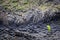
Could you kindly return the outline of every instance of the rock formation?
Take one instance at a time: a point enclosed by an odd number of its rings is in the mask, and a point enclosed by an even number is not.
[[[60,0],[30,0],[27,2],[28,1],[24,2],[23,1],[25,0],[0,0],[0,4],[1,2],[0,7],[0,40],[60,40]],[[50,25],[51,27],[51,32],[48,32],[47,27],[45,26]]]

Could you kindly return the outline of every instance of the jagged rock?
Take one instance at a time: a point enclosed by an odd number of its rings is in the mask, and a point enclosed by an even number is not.
[[[54,11],[51,9],[48,8],[45,11],[39,10],[39,9],[31,9],[24,13],[21,13],[21,12],[16,12],[15,14],[13,11],[12,13],[8,14],[8,12],[6,12],[5,14],[3,14],[3,16],[1,20],[3,20],[3,22],[6,22],[8,24],[10,23],[10,24],[16,23],[16,24],[24,24],[25,23],[25,24],[30,22],[32,22],[32,23],[45,22],[46,21],[47,22],[47,21],[50,21],[52,19],[52,17],[59,16],[60,14],[59,14],[59,11]],[[6,17],[5,17],[5,14],[6,14]],[[5,21],[6,18],[6,21]],[[3,12],[2,12],[3,13]],[[6,13],[7,13],[7,14]],[[7,21],[7,22],[6,22]]]
[[[1,14],[0,14],[0,18],[2,18],[0,19],[1,21],[0,21],[0,40],[60,40],[60,27],[59,26],[60,26],[60,20],[59,21],[58,20],[57,21],[56,20],[53,20],[53,22],[51,22],[54,17],[56,19],[57,18],[57,19],[59,18],[60,19],[60,0],[39,0],[39,3],[40,3],[39,5],[40,5],[40,8],[35,7],[37,8],[33,7],[33,8],[27,10],[24,10],[24,11],[16,11],[16,10],[15,11],[8,11],[8,10],[6,10],[3,7],[0,6],[0,12]],[[48,25],[46,24],[47,22],[50,24],[51,27],[51,32],[48,32],[46,25]],[[6,26],[2,25],[4,24],[9,26],[6,27]],[[45,24],[40,22],[46,22]],[[5,14],[7,14],[5,18]],[[6,21],[8,21],[8,23]],[[46,2],[48,2],[46,3]],[[20,6],[19,7],[20,8]],[[12,7],[14,9],[14,8]],[[59,17],[57,18],[57,17]],[[34,0],[33,0],[34,1]],[[45,2],[45,3],[44,2]],[[59,4],[59,5],[58,5]],[[30,6],[30,5],[29,5]],[[50,21],[50,22],[49,21]],[[3,23],[2,23],[3,22]],[[7,24],[6,23],[7,23]],[[35,23],[36,23],[36,24]]]
[[[18,24],[26,23],[33,22],[31,23],[36,23],[40,21],[41,22],[47,21],[46,22],[51,20],[52,18],[53,17],[58,15],[58,12],[54,11],[51,10],[53,9],[48,9],[44,11],[41,11],[37,9],[32,9],[34,10],[30,10],[24,13],[19,12],[19,13],[18,15],[16,11],[16,14],[8,14],[8,20]],[[60,15],[60,14],[59,13],[59,15]]]

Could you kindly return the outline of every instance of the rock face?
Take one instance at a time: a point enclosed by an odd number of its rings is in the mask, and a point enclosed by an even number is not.
[[[4,23],[5,21],[4,25],[6,23],[7,26],[10,22],[11,25],[11,23],[15,23],[19,25],[19,24],[23,24],[26,23],[26,24],[30,22],[34,23],[43,22],[48,22],[54,18],[52,17],[59,16],[60,14],[60,12],[58,11],[52,11],[54,10],[47,8],[49,9],[47,9],[44,11],[37,9],[31,9],[25,12],[26,13],[20,12],[15,11],[17,12],[9,12],[11,13],[7,12],[1,12],[0,18],[2,18],[0,20],[3,20]]]
[[[52,9],[47,9],[43,11],[36,8],[37,9],[33,8],[33,9],[29,9],[29,10],[22,12],[21,11],[16,11],[16,12],[1,12],[1,16],[2,16],[1,18],[2,18],[2,19],[0,19],[2,21],[4,22],[7,23],[5,20],[5,19],[8,21],[8,27],[7,27],[3,25],[4,23],[0,25],[0,40],[5,40],[6,39],[6,40],[59,40],[60,39],[60,36],[57,35],[60,35],[60,32],[59,31],[60,31],[60,27],[59,27],[60,25],[57,26],[57,24],[54,23],[54,22],[56,22],[57,23],[57,21],[55,20],[53,23],[49,23],[51,25],[52,31],[51,32],[48,32],[48,31],[46,27],[47,24],[44,24],[44,22],[48,23],[50,21],[51,22],[51,21],[53,18],[58,16],[59,17],[60,16],[60,12],[59,11],[53,11]],[[6,19],[5,16],[4,16],[5,14],[4,13],[6,13],[7,15],[6,15]],[[2,16],[2,14],[4,15]],[[43,22],[42,24],[41,22]],[[7,25],[6,23],[5,25]],[[56,19],[56,18],[55,18]],[[4,19],[4,20],[3,19]],[[60,21],[59,22],[60,22]],[[60,24],[60,23],[59,23]],[[58,32],[58,33],[57,32]]]
[[[59,12],[56,13],[49,9],[45,11],[41,11],[37,9],[32,9],[24,13],[20,12],[16,12],[12,14],[11,13],[7,15],[8,17],[8,21],[11,21],[18,24],[29,23],[30,22],[35,23],[42,22],[46,22],[50,21],[53,17],[58,15]],[[59,15],[60,15],[60,14],[59,13]]]
[[[9,12],[6,12],[6,10],[5,10],[6,8],[5,9],[2,7],[4,5],[0,6],[0,10],[5,11],[5,12],[2,12],[4,17],[2,17],[2,20],[7,19],[7,21],[8,21],[7,24],[9,24],[10,23],[11,24],[11,23],[16,23],[16,24],[24,24],[24,23],[29,23],[29,22],[32,22],[32,23],[38,23],[38,22],[47,22],[50,21],[52,19],[52,17],[57,16],[59,12],[59,15],[60,15],[60,0],[46,0],[44,1],[44,0],[37,0],[37,1],[40,1],[38,3],[40,6],[38,6],[35,8],[35,6],[32,7],[32,8],[29,9],[29,8],[26,10],[25,11],[22,10],[22,11],[15,11],[13,12],[12,11],[9,13]],[[31,2],[34,2],[34,1],[31,1]],[[8,6],[7,3],[6,4]],[[13,7],[15,7],[15,5]],[[6,16],[4,16],[6,14]],[[8,23],[8,22],[10,22]],[[18,1],[17,2],[18,2]],[[10,3],[9,3],[10,4]],[[13,3],[14,4],[14,3]],[[16,4],[17,5],[17,4]],[[14,9],[14,8],[13,8]],[[7,10],[8,11],[8,10]]]
[[[10,4],[8,8],[11,7],[10,9],[11,9],[10,11],[8,10],[4,10],[7,9],[2,6],[0,6],[0,40],[60,40],[60,0],[38,0],[39,2],[37,7],[33,6],[33,8],[28,8],[27,10],[17,10],[11,11],[12,9],[13,8],[14,10],[14,8],[17,4],[15,2],[19,2],[17,1],[13,1],[12,5],[14,6],[11,6]],[[48,32],[46,25],[47,26],[48,23],[51,27],[51,32]],[[34,0],[31,0],[31,3],[33,1],[34,3]],[[18,8],[19,9],[20,7],[19,5]],[[13,4],[15,3],[16,5],[15,5]],[[4,2],[3,4],[5,5]],[[25,6],[24,7],[25,9]]]
[[[35,25],[35,24],[23,25],[23,29],[22,26],[20,25],[20,27],[16,27],[16,28],[7,28],[7,27],[0,25],[0,40],[60,40],[60,27],[59,27],[60,25],[57,26],[56,24],[53,23],[50,24],[51,25],[52,31],[51,32],[48,32],[48,30],[46,29],[46,24],[37,24]],[[10,27],[13,27],[13,26],[10,26]],[[25,30],[26,28],[27,30]],[[15,26],[14,27],[15,27]],[[20,28],[21,28],[21,29]]]
[[[4,24],[5,25],[10,25],[8,24],[7,15],[4,11],[5,10],[1,10],[2,8],[1,6],[0,9],[0,22]]]

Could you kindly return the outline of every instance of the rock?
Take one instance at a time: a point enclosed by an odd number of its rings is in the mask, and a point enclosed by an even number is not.
[[[27,23],[31,22],[36,23],[40,21],[43,21],[41,22],[46,21],[50,21],[54,15],[55,17],[56,15],[56,13],[52,11],[50,10],[52,9],[49,9],[45,11],[41,11],[37,9],[34,9],[34,11],[30,10],[28,12],[20,14],[23,16],[19,16],[19,14],[17,15],[12,14],[14,15],[10,14],[12,15],[9,14],[8,16],[8,20],[13,22],[17,24]],[[9,15],[10,15],[10,16],[9,17]]]
[[[10,24],[14,24],[14,23],[18,25],[23,24],[27,24],[31,22],[33,23],[44,22],[48,22],[52,19],[54,18],[52,17],[59,16],[60,15],[59,12],[59,10],[55,10],[51,8],[48,8],[44,10],[36,8],[32,8],[34,9],[30,9],[24,13],[22,12],[9,12],[11,13],[7,12],[3,13],[5,12],[0,12],[2,13],[1,16],[3,15],[3,17],[0,17],[3,19],[0,19],[4,21],[2,22],[6,24],[6,25]],[[53,10],[54,10],[54,11],[53,12]],[[58,16],[58,14],[59,14],[59,15]],[[6,15],[6,16],[5,17],[5,15]]]
[[[39,3],[40,3],[39,5],[40,5],[40,8],[38,8],[39,6],[38,7],[36,7],[35,6],[32,8],[27,10],[19,11],[18,10],[17,11],[12,11],[11,12],[7,10],[5,10],[4,8],[0,6],[0,16],[1,18],[0,19],[1,21],[0,21],[0,40],[59,40],[60,39],[60,27],[59,27],[60,26],[59,24],[60,24],[60,21],[56,20],[55,22],[54,19],[56,19],[56,18],[59,19],[60,18],[59,16],[60,16],[60,0],[39,0]],[[47,24],[50,24],[51,25],[51,28],[52,29],[51,32],[48,32],[47,28],[46,27]],[[5,23],[5,25],[7,25],[5,26],[3,25]],[[51,22],[53,20],[54,22]],[[46,23],[44,23],[45,21]],[[34,0],[33,0],[34,1]],[[19,3],[18,4],[19,4]],[[30,6],[30,5],[29,5]],[[13,9],[14,9],[14,8]],[[50,21],[50,22],[49,21]],[[58,22],[57,21],[58,21]],[[7,22],[8,22],[8,23]],[[7,24],[6,23],[7,23]],[[7,26],[8,25],[8,26]],[[7,27],[6,26],[7,26]]]

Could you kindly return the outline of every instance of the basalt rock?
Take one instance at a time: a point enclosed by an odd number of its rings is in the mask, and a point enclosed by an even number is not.
[[[8,20],[13,22],[17,24],[24,24],[25,22],[25,24],[30,22],[34,23],[43,22],[47,22],[51,20],[56,16],[59,16],[60,14],[60,12],[55,12],[50,9],[49,9],[45,11],[41,11],[37,9],[31,9],[33,10],[28,10],[28,11],[24,13],[18,12],[17,11],[15,15],[15,13],[13,14],[8,14]]]
[[[20,24],[26,24],[31,22],[34,23],[43,22],[47,22],[53,19],[53,17],[60,16],[60,12],[57,10],[58,11],[53,11],[53,10],[48,8],[44,11],[40,10],[36,8],[37,9],[30,9],[24,13],[22,12],[9,12],[11,13],[7,12],[1,12],[1,19],[0,20],[1,20],[6,23],[9,24],[10,23],[11,24],[15,23],[19,25]],[[6,14],[6,15],[5,16],[5,14]],[[5,22],[5,20],[6,20],[6,21]]]

